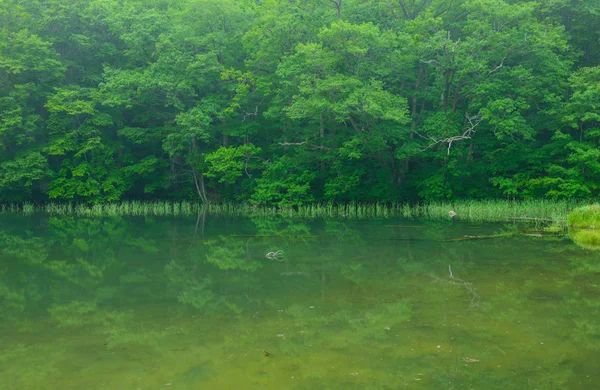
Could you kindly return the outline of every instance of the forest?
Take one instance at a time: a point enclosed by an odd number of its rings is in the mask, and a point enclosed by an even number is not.
[[[294,206],[314,202],[406,202],[463,199],[596,199],[600,190],[600,0],[0,0],[0,202],[64,202],[103,203],[124,200],[196,200],[200,202],[242,202],[257,205]]]

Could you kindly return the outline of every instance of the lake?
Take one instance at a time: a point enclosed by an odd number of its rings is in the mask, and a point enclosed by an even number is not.
[[[600,253],[578,247],[565,235],[537,231],[533,225],[463,223],[458,220],[434,221],[394,219],[353,221],[219,218],[203,215],[191,218],[102,218],[2,215],[0,222],[0,389],[521,389],[591,389],[600,387]]]

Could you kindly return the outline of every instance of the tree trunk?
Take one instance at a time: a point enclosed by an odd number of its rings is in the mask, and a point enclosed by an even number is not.
[[[334,3],[335,7],[336,7],[338,20],[341,20],[342,18],[341,12],[342,0],[330,0]]]
[[[204,204],[208,203],[204,181],[203,174],[201,173],[196,172],[196,171],[195,167],[191,164],[190,164],[195,186],[198,194],[203,204]]]
[[[322,141],[324,137],[324,124],[323,117],[321,114],[319,118],[320,120],[320,134],[321,144],[322,146]]]

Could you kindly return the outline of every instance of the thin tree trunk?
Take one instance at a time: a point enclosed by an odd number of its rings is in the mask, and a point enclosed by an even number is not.
[[[360,130],[355,122],[352,117],[353,116],[349,116],[349,120],[352,126],[357,133],[361,132],[360,131]]]
[[[197,173],[196,168],[196,154],[197,150],[196,139],[193,135],[191,138],[191,160],[189,164],[190,166],[197,192],[200,198],[203,203],[208,203],[206,193],[203,176],[202,172]]]
[[[201,200],[204,204],[208,203],[206,193],[203,176],[202,173],[198,174],[193,166],[190,164],[195,186],[197,190],[197,192]]]
[[[473,141],[471,138],[470,142],[469,149],[467,157],[466,164],[468,165],[472,159],[473,149],[474,143],[473,145]]]
[[[321,114],[319,118],[320,120],[320,137],[322,141],[324,137],[324,124],[323,117]],[[321,143],[322,145],[322,142]]]
[[[341,20],[342,18],[341,12],[342,0],[330,0],[334,3],[335,7],[336,7],[338,20]]]

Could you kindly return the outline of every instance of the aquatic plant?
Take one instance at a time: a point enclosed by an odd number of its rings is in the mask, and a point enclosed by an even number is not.
[[[522,201],[498,200],[462,200],[422,203],[334,203],[330,202],[305,204],[292,207],[279,207],[271,205],[258,205],[247,203],[200,203],[188,201],[173,202],[165,201],[126,201],[111,203],[99,203],[91,205],[82,203],[49,203],[41,206],[28,203],[22,205],[12,204],[0,205],[0,212],[32,214],[34,212],[41,212],[52,215],[75,215],[96,217],[113,216],[187,216],[202,213],[219,216],[277,217],[308,219],[320,218],[325,219],[361,219],[402,217],[441,220],[455,219],[476,222],[521,221],[532,222],[543,226],[552,225],[558,228],[565,228],[568,213],[577,208],[585,205],[582,201],[570,200],[541,200]],[[580,214],[586,215],[586,212],[574,211],[572,221],[581,220]],[[581,207],[583,211],[596,207],[600,216],[600,206]]]
[[[568,224],[569,228],[580,229],[600,229],[600,205],[595,204],[593,205],[584,206],[573,209],[568,215]]]
[[[600,249],[600,205],[596,204],[576,208],[568,214],[568,221],[569,235],[576,244],[583,248],[587,249],[596,250]]]
[[[569,232],[569,236],[576,244],[582,248],[592,250],[600,250],[600,229],[588,230],[573,230]]]

